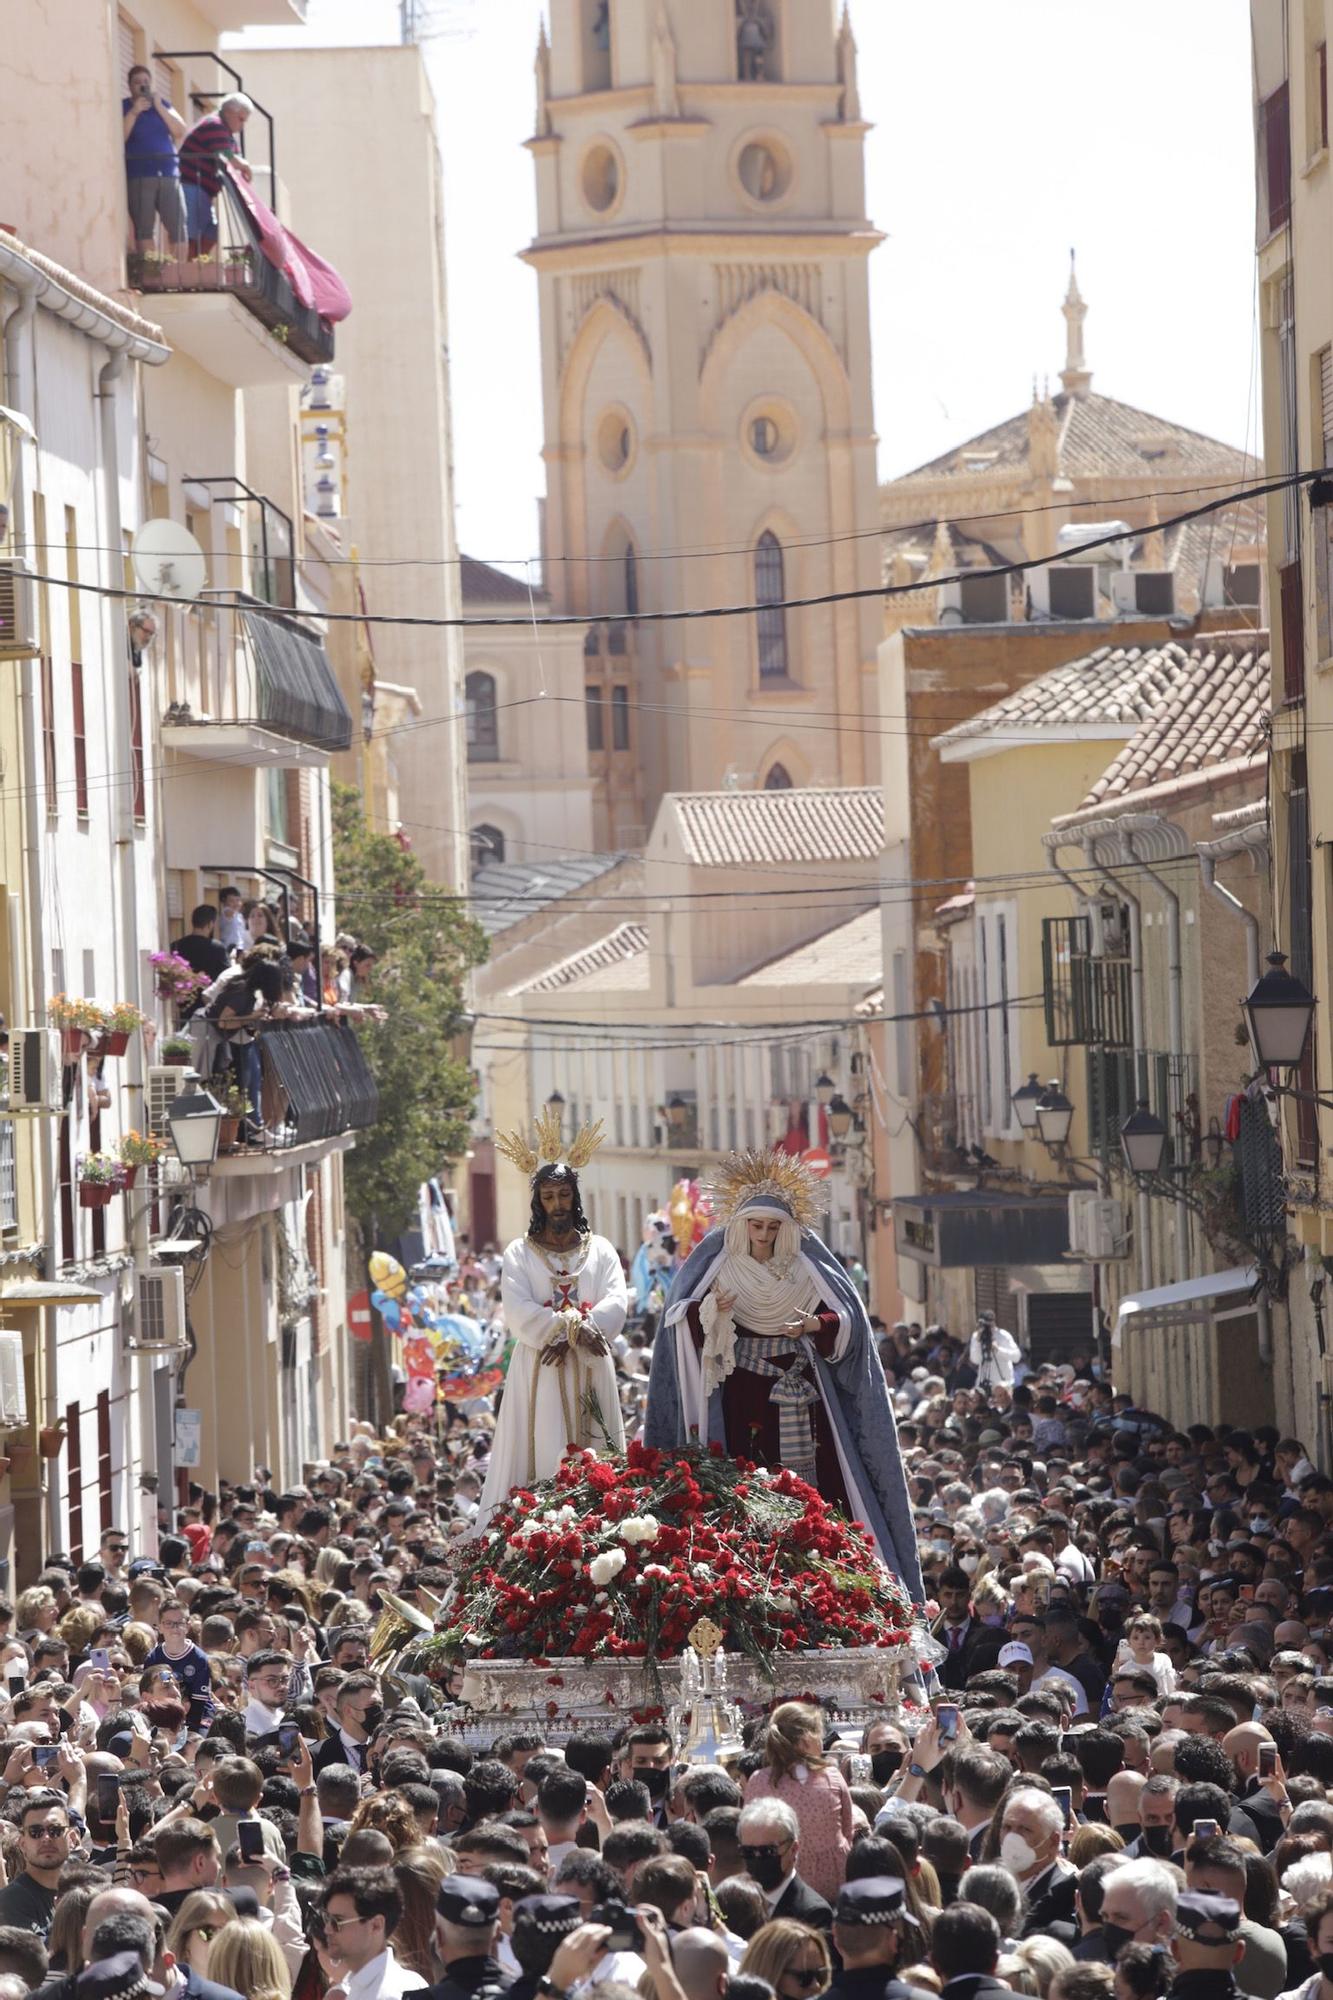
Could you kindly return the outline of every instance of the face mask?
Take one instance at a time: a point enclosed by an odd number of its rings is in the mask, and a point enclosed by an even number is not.
[[[951,1553],[952,1545],[948,1540],[934,1539],[929,1545],[933,1553],[941,1557],[946,1557]]]
[[[783,1879],[786,1872],[782,1851],[775,1846],[751,1847],[742,1847],[742,1856],[746,1872],[767,1892],[776,1889]]]
[[[1022,1876],[1032,1869],[1037,1859],[1036,1852],[1025,1838],[1016,1831],[1003,1834],[999,1850],[999,1858],[1002,1865],[1015,1875]]]
[[[1173,1829],[1169,1826],[1153,1826],[1142,1830],[1141,1838],[1142,1845],[1150,1854],[1168,1859],[1174,1848]]]
[[[1101,1927],[1106,1950],[1112,1963],[1116,1959],[1125,1946],[1133,1940],[1134,1932],[1126,1927],[1108,1922],[1104,1922]]]
[[[369,1736],[373,1736],[381,1725],[384,1717],[384,1710],[381,1704],[376,1703],[367,1708],[362,1719],[362,1724]]]
[[[670,1771],[646,1767],[633,1771],[633,1780],[645,1785],[654,1804],[660,1804],[666,1797],[670,1780]]]
[[[871,1760],[872,1778],[876,1785],[883,1786],[901,1768],[903,1752],[893,1749],[886,1749],[872,1754]]]
[[[979,1558],[975,1555],[961,1555],[959,1559],[959,1566],[965,1573],[970,1575],[976,1571],[979,1565]]]
[[[1322,1977],[1333,1984],[1333,1953],[1323,1953],[1318,1956],[1315,1962]]]

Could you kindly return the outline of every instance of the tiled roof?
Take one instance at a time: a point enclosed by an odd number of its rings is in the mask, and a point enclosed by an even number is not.
[[[617,976],[605,983],[617,986],[626,984],[625,972],[635,961],[643,959],[645,974],[648,933],[645,925],[627,922],[617,926],[605,936],[556,964],[515,990],[525,992],[557,991],[575,985],[586,986],[599,974],[614,972]]]
[[[702,867],[859,860],[877,857],[884,845],[884,803],[879,788],[811,788],[779,790],[731,791],[674,795],[673,800],[687,858]]]
[[[1051,398],[1057,418],[1058,473],[1069,478],[1117,473],[1159,474],[1176,468],[1193,472],[1212,471],[1234,476],[1255,468],[1255,461],[1234,447],[1110,397],[1094,393],[1074,397],[1063,392]],[[1024,410],[889,483],[892,488],[914,480],[934,482],[942,478],[975,478],[979,472],[1022,468],[1029,455],[1029,412]]]
[[[461,596],[464,604],[515,605],[527,606],[531,601],[546,602],[547,592],[534,578],[530,594],[528,582],[510,575],[480,560],[460,555]]]
[[[1092,787],[1078,811],[1082,814],[1134,795],[1227,766],[1262,758],[1267,744],[1266,719],[1270,710],[1270,658],[1267,633],[1244,633],[1199,637],[1190,648],[1188,669]]]
[[[487,935],[492,937],[592,883],[621,863],[627,857],[617,854],[580,856],[551,862],[490,865],[475,873],[471,885],[472,915]]]
[[[1128,730],[1152,715],[1189,671],[1189,654],[1183,645],[1173,641],[1146,647],[1103,646],[1036,679],[932,740],[936,749],[979,737],[1002,741],[1006,735],[1021,737],[1033,730],[1052,727],[1122,725]]]
[[[862,985],[881,978],[883,966],[881,909],[876,907],[839,924],[797,948],[758,967],[734,982],[740,988],[829,984]]]

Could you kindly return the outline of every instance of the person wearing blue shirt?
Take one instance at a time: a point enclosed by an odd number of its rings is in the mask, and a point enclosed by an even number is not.
[[[166,97],[154,94],[151,73],[145,65],[135,65],[128,74],[129,95],[122,104],[128,203],[137,250],[141,255],[152,250],[156,218],[160,216],[172,255],[178,259],[184,256],[188,232],[185,202],[176,147],[188,128]]]
[[[216,1706],[211,1692],[211,1670],[207,1655],[189,1639],[186,1609],[173,1599],[163,1605],[158,1621],[161,1638],[145,1660],[145,1667],[166,1666],[172,1670],[188,1704],[188,1726],[192,1729],[205,1727]]]

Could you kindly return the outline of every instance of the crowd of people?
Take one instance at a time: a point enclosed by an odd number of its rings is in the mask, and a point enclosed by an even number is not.
[[[972,2000],[1012,1991],[1053,2000],[1210,2000],[1226,1994],[1333,2000],[1333,1482],[1275,1430],[1170,1429],[1081,1358],[978,1386],[969,1344],[903,1325],[883,1336],[936,1643],[924,1677],[896,1710],[837,1712],[809,1662],[720,1764],[688,1764],[660,1713],[571,1725],[473,1713],[462,1677],[422,1678],[382,1649],[405,1603],[429,1615],[448,1593],[455,1550],[476,1516],[494,1423],[480,1399],[374,1436],[364,1423],[301,1488],[276,1492],[262,1467],[251,1483],[191,1495],[150,1558],[113,1528],[81,1562],[58,1556],[0,1617],[6,1795],[0,1813],[0,1999],[125,2000],[144,1992],[253,2000],[371,2000],[427,1988],[437,2000],[630,2000],[909,2000],[913,1990]],[[635,1327],[616,1360],[626,1384],[644,1369],[646,1332]],[[463,1271],[478,1294],[491,1288],[487,1260],[459,1246]]]
[[[201,903],[192,910],[189,931],[172,942],[171,951],[199,983],[179,1004],[180,1029],[191,1041],[194,1066],[207,1081],[219,1080],[240,1122],[240,1143],[262,1146],[270,1136],[263,1111],[263,1081],[259,1040],[266,1023],[311,1020],[322,1014],[339,1021],[385,1020],[385,1010],[372,998],[376,953],[352,936],[340,933],[331,952],[317,953],[315,941],[298,921],[264,900],[243,898],[239,888],[223,887],[217,903]]]

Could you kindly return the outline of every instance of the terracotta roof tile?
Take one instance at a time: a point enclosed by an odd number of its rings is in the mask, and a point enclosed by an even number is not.
[[[870,859],[879,855],[884,845],[884,801],[879,788],[810,788],[764,791],[731,791],[674,795],[673,801],[687,859],[698,865],[715,867]]]
[[[548,598],[545,588],[534,583],[530,594],[528,584],[523,579],[512,576],[482,561],[463,554],[459,557],[462,600],[464,604],[515,605],[527,606],[532,601],[544,604]]]
[[[1073,397],[1062,392],[1051,398],[1058,422],[1059,473],[1068,476],[1134,472],[1161,473],[1176,468],[1193,472],[1216,471],[1229,476],[1257,470],[1254,460],[1239,449],[1100,393]],[[980,471],[1009,469],[1026,465],[1029,447],[1029,412],[1025,410],[888,483],[894,488],[916,479],[933,482],[946,477],[975,478]]]
[[[978,738],[1002,741],[1007,734],[1017,738],[1042,728],[1120,724],[1130,729],[1150,717],[1188,673],[1189,657],[1183,645],[1173,641],[1153,646],[1122,646],[1104,645],[1037,678],[976,715],[934,738],[932,747],[939,748]]]
[[[836,926],[816,938],[755,968],[734,983],[741,988],[826,984],[859,985],[882,978],[882,916],[878,906]]]
[[[603,982],[610,985],[626,984],[625,972],[638,958],[646,961],[648,934],[645,925],[627,922],[619,925],[602,938],[576,952],[514,990],[518,992],[557,991],[574,985],[585,986],[591,983],[595,975],[611,972],[619,975]]]

